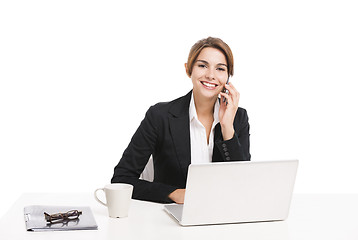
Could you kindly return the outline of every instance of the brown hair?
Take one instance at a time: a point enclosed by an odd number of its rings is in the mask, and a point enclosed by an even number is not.
[[[218,38],[209,37],[204,39],[200,40],[193,45],[189,53],[187,64],[187,73],[189,77],[191,76],[193,67],[195,62],[196,62],[198,56],[203,49],[207,47],[211,47],[219,50],[225,55],[228,66],[228,72],[229,76],[232,76],[234,72],[233,65],[234,64],[233,55],[230,48],[225,42]]]

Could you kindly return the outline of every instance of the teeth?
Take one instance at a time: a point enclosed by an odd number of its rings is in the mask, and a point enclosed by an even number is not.
[[[203,84],[204,85],[210,87],[215,87],[215,84],[211,84],[206,82],[202,82]]]

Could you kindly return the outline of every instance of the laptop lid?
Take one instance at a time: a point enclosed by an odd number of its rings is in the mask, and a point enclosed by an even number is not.
[[[180,224],[184,226],[189,225],[219,224],[232,223],[283,220],[287,218],[289,210],[298,164],[298,160],[285,160],[283,161],[262,161],[230,162],[203,164],[189,166],[185,198],[183,208]]]

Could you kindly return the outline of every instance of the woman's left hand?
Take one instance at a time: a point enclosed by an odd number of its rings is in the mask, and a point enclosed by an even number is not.
[[[225,87],[228,91],[228,93],[221,92],[220,95],[221,95],[221,99],[226,98],[225,102],[221,100],[219,112],[219,118],[221,126],[223,138],[225,141],[231,139],[234,135],[235,131],[234,130],[233,124],[236,114],[239,102],[240,94],[235,88],[231,82],[228,83],[230,84],[226,84]]]

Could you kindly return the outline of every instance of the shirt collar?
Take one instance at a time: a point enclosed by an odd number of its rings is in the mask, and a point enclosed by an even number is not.
[[[191,97],[191,98],[189,106],[189,121],[193,121],[191,120],[196,119],[198,120],[197,114],[195,106],[194,98],[192,92]],[[218,99],[215,104],[214,109],[214,117],[213,128],[218,122],[219,124],[219,110],[220,106],[219,99]]]
[[[195,117],[195,119],[199,119],[197,118],[197,114],[194,101],[193,92],[191,95],[191,98],[189,106],[189,120],[192,121]]]

